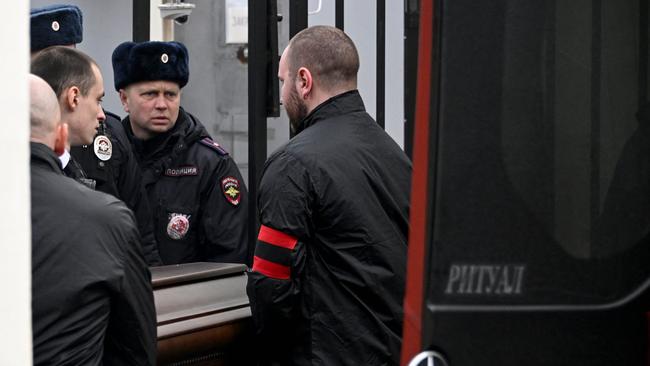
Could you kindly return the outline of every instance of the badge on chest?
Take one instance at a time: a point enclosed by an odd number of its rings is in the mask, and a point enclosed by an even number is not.
[[[109,138],[104,135],[98,135],[95,139],[93,145],[94,152],[97,158],[102,161],[106,161],[110,159],[112,155],[112,144]]]
[[[175,240],[179,240],[184,238],[188,232],[190,227],[190,220],[189,222],[190,215],[188,215],[177,213],[169,213],[169,220],[167,226],[167,234],[171,239]]]

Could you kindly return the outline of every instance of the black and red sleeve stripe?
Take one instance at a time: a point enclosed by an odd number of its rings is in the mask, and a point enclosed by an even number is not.
[[[262,225],[259,232],[252,270],[270,278],[286,280],[291,279],[291,255],[298,241],[296,237],[290,235],[266,226]]]

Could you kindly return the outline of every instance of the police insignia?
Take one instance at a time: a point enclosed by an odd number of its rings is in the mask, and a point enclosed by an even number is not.
[[[109,138],[103,135],[98,135],[94,141],[94,152],[98,159],[103,160],[101,161],[106,161],[110,159],[112,155],[112,144]]]
[[[228,202],[236,206],[240,203],[241,194],[239,181],[235,178],[231,176],[224,178],[221,182],[222,191]]]
[[[189,230],[190,223],[189,222],[189,216],[187,215],[177,213],[173,213],[169,215],[169,221],[167,227],[167,233],[170,238],[174,240],[179,240],[185,237],[185,236]]]
[[[167,168],[164,173],[166,176],[175,177],[190,176],[194,176],[198,175],[198,168],[195,166],[181,166],[183,167],[171,168]]]

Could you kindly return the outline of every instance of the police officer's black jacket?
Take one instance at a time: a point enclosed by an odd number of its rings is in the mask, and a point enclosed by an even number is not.
[[[138,233],[132,213],[122,202],[109,195],[94,191],[63,175],[59,161],[53,151],[43,144],[31,143],[32,272],[32,313],[34,365],[151,365],[155,363],[156,341],[156,321],[150,275],[141,250]]]
[[[132,133],[129,116],[122,121],[142,171],[143,181],[154,215],[154,232],[163,263],[170,264],[205,261],[217,262],[248,263],[247,222],[247,192],[236,164],[226,151],[213,141],[201,123],[181,108],[176,122],[173,128],[146,141],[138,139]]]
[[[260,355],[287,365],[398,365],[401,344],[402,304],[404,294],[411,164],[407,156],[365,111],[361,98],[357,91],[351,91],[332,98],[320,105],[301,122],[296,136],[269,157],[265,165],[258,196],[261,227],[256,247],[253,268],[249,275],[247,290],[255,323],[260,339]]]
[[[109,160],[103,161],[96,156],[93,146],[71,147],[71,155],[82,167],[86,177],[95,181],[95,190],[110,194],[125,202],[128,207],[134,212],[140,233],[145,257],[149,265],[158,265],[162,264],[157,248],[153,230],[152,212],[142,182],[142,177],[140,169],[134,156],[128,139],[118,117],[106,111],[106,120],[102,123],[106,130],[99,133],[108,137],[112,144],[112,152]]]

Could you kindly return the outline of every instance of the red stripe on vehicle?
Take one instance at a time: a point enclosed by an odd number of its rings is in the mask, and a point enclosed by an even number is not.
[[[428,195],[432,193],[427,190],[429,186],[429,142],[431,138],[429,127],[431,123],[431,91],[434,86],[432,77],[433,47],[439,36],[434,34],[434,23],[440,15],[434,13],[434,0],[421,0],[420,5],[420,21],[418,55],[418,72],[413,152],[413,168],[411,190],[410,225],[409,236],[407,278],[405,290],[404,307],[403,336],[401,358],[401,366],[407,365],[413,357],[422,351],[422,330],[424,299],[424,281],[426,264],[428,219],[427,203],[430,199]]]
[[[268,277],[276,279],[286,280],[290,279],[290,268],[287,266],[281,265],[261,258],[257,256],[254,256],[253,268],[251,269],[254,271],[262,274]]]
[[[647,325],[647,336],[648,334],[647,340],[648,344],[647,351],[647,365],[650,366],[650,312],[648,312],[646,313]]]
[[[269,244],[292,250],[293,250],[297,242],[297,238],[266,226],[262,225],[259,232],[258,239],[259,240]]]

